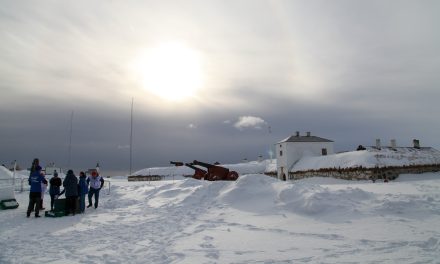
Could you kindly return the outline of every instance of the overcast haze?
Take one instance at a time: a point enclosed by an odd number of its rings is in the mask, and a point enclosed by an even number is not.
[[[28,167],[34,157],[39,157],[44,166],[51,161],[65,167],[68,162],[70,115],[74,110],[71,158],[71,167],[77,170],[92,167],[98,160],[106,173],[129,172],[130,105],[134,97],[133,148],[133,170],[154,166],[167,166],[170,160],[218,162],[238,162],[245,158],[255,160],[260,154],[267,158],[270,146],[298,131],[334,140],[336,151],[355,149],[359,144],[373,145],[376,138],[381,138],[385,145],[393,138],[401,145],[409,146],[414,138],[420,139],[422,146],[440,147],[438,140],[439,122],[440,19],[438,15],[440,1],[255,1],[1,1],[0,10],[0,162],[7,164],[16,159],[23,167]],[[162,74],[167,75],[162,81],[175,86],[172,99],[160,94],[161,81],[147,79]],[[162,51],[180,59],[171,66],[161,64]],[[194,80],[180,76],[179,72],[186,76],[196,76]],[[170,70],[157,73],[154,68]],[[152,60],[151,54],[156,54],[159,59]]]

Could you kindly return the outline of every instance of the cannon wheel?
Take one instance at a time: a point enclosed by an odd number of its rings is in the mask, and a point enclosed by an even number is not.
[[[233,181],[237,180],[239,176],[237,172],[235,171],[231,171],[228,173],[227,180]]]

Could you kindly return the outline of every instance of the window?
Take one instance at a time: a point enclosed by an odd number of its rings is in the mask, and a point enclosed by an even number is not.
[[[327,150],[328,149],[324,148],[322,150],[322,155],[325,156],[327,155]]]
[[[283,153],[280,149],[279,155],[282,156],[283,154]]]

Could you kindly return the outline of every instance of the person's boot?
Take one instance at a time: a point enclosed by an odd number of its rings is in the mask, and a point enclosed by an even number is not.
[[[30,212],[26,212],[28,213],[26,215],[28,219],[30,216]]]
[[[90,208],[92,205],[93,204],[88,204],[87,208]]]
[[[35,219],[36,218],[42,217],[39,215],[35,215]]]

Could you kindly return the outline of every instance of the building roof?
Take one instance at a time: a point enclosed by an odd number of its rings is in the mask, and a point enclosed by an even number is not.
[[[306,136],[301,136],[297,134],[298,135],[293,135],[277,143],[292,142],[334,142],[331,140],[315,136],[308,135]]]

